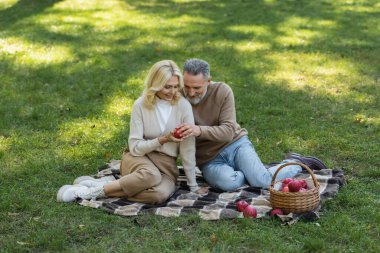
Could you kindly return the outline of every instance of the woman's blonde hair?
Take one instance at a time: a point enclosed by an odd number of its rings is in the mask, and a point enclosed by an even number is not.
[[[145,88],[143,94],[144,104],[147,108],[152,109],[156,101],[156,93],[164,88],[167,83],[173,76],[177,76],[179,80],[179,91],[184,87],[183,77],[179,68],[175,62],[171,60],[163,60],[154,64],[150,70],[146,78],[145,83]],[[171,103],[176,104],[181,96],[181,94],[177,91]]]

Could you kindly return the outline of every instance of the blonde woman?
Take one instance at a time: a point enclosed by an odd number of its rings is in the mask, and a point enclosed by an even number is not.
[[[199,188],[195,178],[195,140],[192,133],[178,138],[174,137],[175,128],[183,123],[194,124],[194,120],[191,105],[178,91],[183,88],[183,78],[181,72],[176,63],[170,60],[156,62],[150,70],[145,81],[145,89],[141,97],[135,101],[131,115],[129,141],[129,151],[123,154],[120,170],[122,177],[116,181],[113,177],[98,179],[76,180],[74,185],[66,185],[61,187],[57,195],[57,202],[71,202],[77,198],[90,199],[109,197],[125,197],[130,200],[150,204],[159,204],[164,202],[175,192],[175,184],[179,173],[176,163],[176,159],[180,154],[187,180],[187,184],[192,192],[202,194],[207,193],[207,188]]]

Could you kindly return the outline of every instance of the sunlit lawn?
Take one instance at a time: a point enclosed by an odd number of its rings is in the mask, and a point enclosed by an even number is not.
[[[40,252],[44,251],[85,252],[357,252],[379,252],[380,220],[380,112],[380,2],[373,0],[325,0],[321,1],[263,0],[217,1],[198,0],[148,1],[116,0],[100,1],[68,0],[64,1],[0,0],[0,244],[3,252]],[[119,159],[127,144],[131,106],[142,92],[144,78],[153,62],[163,59],[172,59],[182,66],[185,59],[197,56],[210,62],[213,79],[229,83],[235,92],[238,122],[248,130],[258,153],[266,163],[281,160],[288,151],[318,156],[332,168],[344,168],[349,182],[334,199],[324,203],[323,215],[317,223],[300,222],[291,227],[281,226],[280,221],[239,219],[213,222],[201,220],[197,217],[166,218],[153,215],[125,218],[73,204],[62,204],[55,201],[56,192],[61,185],[69,183],[77,176],[91,174],[111,159]]]

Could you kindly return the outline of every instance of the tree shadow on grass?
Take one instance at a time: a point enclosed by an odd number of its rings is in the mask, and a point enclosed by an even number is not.
[[[5,30],[14,24],[24,19],[38,14],[42,12],[46,9],[61,1],[62,0],[46,0],[42,1],[38,0],[18,0],[15,4],[8,8],[0,10],[0,30]]]
[[[291,52],[295,54],[323,54],[335,59],[344,58],[353,64],[354,69],[369,79],[378,73],[379,65],[375,64],[378,51],[376,46],[378,31],[362,29],[364,24],[371,24],[377,16],[353,11],[341,11],[329,1],[274,1],[270,4],[263,1],[220,1],[175,3],[166,1],[139,2],[135,1],[125,1],[134,11],[154,20],[163,19],[161,24],[140,27],[127,22],[118,28],[110,31],[98,31],[91,21],[83,23],[72,21],[62,23],[76,28],[68,32],[49,29],[54,22],[45,24],[35,22],[24,28],[22,20],[33,15],[32,11],[20,10],[20,19],[3,17],[4,11],[0,14],[2,23],[7,20],[6,26],[1,26],[3,38],[20,38],[25,45],[26,50],[0,54],[0,142],[0,175],[2,179],[0,187],[0,206],[11,213],[26,213],[32,217],[37,217],[61,210],[68,211],[55,203],[56,190],[63,184],[70,184],[76,176],[94,174],[97,168],[112,159],[120,159],[123,148],[127,145],[129,113],[126,109],[117,115],[110,107],[122,107],[136,99],[142,91],[142,83],[146,72],[155,61],[168,58],[175,60],[180,66],[187,57],[202,57],[211,63],[212,73],[216,80],[228,82],[235,91],[238,122],[248,130],[258,152],[265,163],[281,159],[283,154],[291,150],[316,155],[334,166],[350,165],[352,175],[379,176],[377,169],[380,161],[373,154],[379,154],[379,140],[372,137],[379,135],[379,126],[363,123],[353,123],[355,111],[371,112],[368,108],[380,108],[379,99],[366,102],[351,99],[347,96],[333,96],[318,93],[311,87],[294,90],[289,89],[290,81],[286,79],[268,80],[267,75],[282,64],[275,58],[269,56],[274,53],[281,55]],[[55,48],[64,48],[68,55],[55,62],[38,59],[30,63],[22,61],[23,56],[40,47]],[[294,22],[293,31],[308,30],[315,32],[315,36],[305,38],[308,43],[285,42],[289,32],[281,28],[290,22]],[[69,12],[46,9],[47,5],[43,8],[34,9],[34,14],[45,9],[47,15],[81,15],[81,9]],[[364,96],[374,94],[379,90],[370,82],[367,88],[350,87]],[[21,223],[13,233],[18,235],[22,234],[27,223]],[[168,21],[183,16],[184,22],[178,26]],[[301,57],[297,59],[290,57],[301,68],[306,61]],[[51,226],[46,222],[42,229],[51,231]],[[249,48],[250,41],[262,46]],[[73,242],[62,240],[67,248]],[[168,39],[175,42],[174,46],[167,44]],[[75,248],[86,244],[78,241]],[[51,221],[56,214],[51,214],[47,221]],[[30,250],[35,250],[35,244],[30,244]],[[191,21],[185,16],[196,16]],[[334,24],[330,27],[323,24],[330,22]],[[349,23],[349,18],[358,21]],[[41,230],[36,226],[36,235]],[[62,217],[69,220],[69,214]]]
[[[313,154],[326,154],[326,149],[333,156],[344,162],[348,158],[342,148],[349,143],[349,139],[353,141],[359,136],[364,141],[360,148],[348,156],[353,156],[358,165],[371,159],[373,166],[379,162],[374,159],[372,153],[378,151],[377,145],[370,136],[379,134],[379,125],[375,123],[358,124],[354,123],[354,114],[364,113],[371,117],[378,117],[378,113],[373,109],[380,105],[379,97],[373,94],[379,94],[378,75],[380,71],[378,62],[379,50],[378,46],[379,31],[375,28],[379,13],[375,11],[376,2],[364,3],[321,1],[276,1],[271,3],[262,1],[216,1],[179,3],[172,1],[138,2],[125,0],[143,15],[156,16],[177,20],[182,28],[181,21],[188,24],[185,29],[179,29],[171,33],[173,39],[180,41],[186,57],[203,57],[211,63],[213,75],[220,77],[234,88],[237,101],[238,114],[252,113],[252,108],[247,108],[247,101],[251,102],[258,98],[261,91],[265,94],[262,105],[270,112],[279,111],[282,106],[284,111],[295,112],[285,115],[299,120],[299,114],[310,116],[303,123],[298,120],[293,120],[287,125],[290,130],[296,129],[297,124],[305,124],[309,121],[312,126],[320,126],[320,131],[314,131],[316,127],[311,127],[307,134],[316,138],[315,143],[321,137],[328,138],[328,131],[333,131],[337,123],[347,129],[347,133],[334,140],[330,147],[314,147]],[[301,55],[296,59],[291,59],[302,68],[302,64],[308,64],[302,58],[304,54],[321,55],[334,61],[345,61],[350,63],[365,84],[350,84],[348,95],[332,96],[317,94],[311,86],[299,91],[291,91],[286,88],[288,80],[283,80],[275,83],[269,82],[262,77],[267,73],[271,73],[279,64],[269,56],[274,52],[279,55],[289,53]],[[239,50],[239,46],[251,43],[262,42],[264,49],[255,49],[248,53]],[[344,83],[352,82],[349,75],[337,73],[337,77]],[[311,36],[299,35],[299,41],[288,41],[287,38],[302,32]],[[263,126],[260,131],[272,133],[277,130]],[[366,96],[370,98],[366,101],[357,101],[356,96]],[[365,155],[367,143],[371,151],[370,155]],[[323,68],[323,60],[316,59]],[[163,9],[171,10],[162,14]],[[190,22],[187,17],[194,17]],[[168,28],[161,29],[170,32]]]
[[[1,112],[6,120],[1,123],[1,135],[8,137],[19,134],[22,138],[14,138],[13,145],[19,149],[9,154],[16,156],[29,149],[36,150],[19,161],[19,172],[15,176],[24,176],[26,168],[32,167],[28,174],[36,173],[41,166],[48,166],[52,174],[61,177],[67,172],[69,176],[89,173],[93,168],[82,168],[85,163],[99,164],[112,158],[118,159],[127,141],[129,115],[121,115],[125,122],[106,142],[80,141],[83,130],[71,132],[72,140],[61,139],[63,125],[83,121],[87,122],[87,129],[92,127],[91,121],[107,118],[107,108],[117,94],[133,101],[141,94],[142,86],[135,78],[143,80],[143,73],[154,62],[168,57],[180,63],[186,58],[195,56],[208,60],[211,64],[213,75],[231,85],[235,92],[239,122],[250,131],[252,140],[270,138],[270,144],[259,143],[258,150],[266,162],[296,147],[293,139],[299,138],[300,142],[310,139],[310,146],[297,146],[332,162],[348,159],[361,161],[367,159],[362,146],[356,154],[342,152],[341,145],[348,143],[335,139],[327,149],[319,144],[321,139],[328,139],[336,126],[334,121],[348,130],[342,138],[364,137],[367,141],[368,131],[378,131],[376,127],[367,129],[357,124],[352,129],[349,115],[335,108],[337,102],[344,109],[361,106],[357,101],[344,101],[315,93],[311,90],[290,91],[286,86],[286,80],[281,83],[270,83],[263,77],[275,67],[277,61],[267,56],[270,52],[319,53],[348,58],[354,65],[357,55],[356,49],[368,56],[357,69],[365,75],[371,76],[378,71],[374,55],[367,53],[376,49],[377,36],[376,31],[362,29],[364,24],[371,24],[376,15],[350,11],[342,12],[328,1],[318,2],[280,1],[269,4],[263,1],[180,3],[157,1],[147,3],[132,1],[124,1],[142,14],[163,19],[163,25],[154,27],[154,34],[168,38],[178,44],[174,47],[149,36],[149,30],[135,26],[126,25],[114,31],[100,32],[88,24],[74,23],[81,32],[73,34],[53,32],[42,25],[34,24],[28,30],[28,36],[24,36],[23,29],[10,30],[10,26],[15,19],[8,19],[4,32],[8,36],[21,37],[32,44],[51,45],[60,45],[68,48],[72,55],[71,59],[56,63],[46,63],[32,66],[17,64],[17,56],[2,55],[2,75],[4,79]],[[309,38],[307,44],[285,43],[281,40],[289,34],[281,27],[289,22],[294,22],[294,30],[313,30],[317,36]],[[42,4],[28,12],[19,9],[24,2],[2,12],[8,15],[20,11],[25,18],[52,5]],[[251,41],[263,43],[263,49],[254,49],[248,53],[238,48],[238,44],[246,44]],[[58,149],[66,151],[62,153],[49,146],[36,148],[39,138],[49,138],[49,145],[58,145]],[[164,22],[182,16],[185,20],[183,30]],[[41,160],[33,160],[33,156],[39,155],[42,149],[53,153],[54,163],[47,157]],[[84,145],[93,145],[87,154],[80,156],[72,155],[80,151]],[[308,126],[305,132],[297,132],[298,125]],[[360,91],[367,94],[377,90],[372,87]],[[200,17],[190,21],[185,19],[186,15]],[[137,40],[142,37],[150,38],[143,44]],[[325,26],[324,22],[334,22],[333,27]],[[348,19],[361,20],[353,25]],[[369,145],[372,150],[376,151],[375,143]],[[333,41],[338,33],[340,41]],[[27,134],[36,140],[32,143]],[[379,105],[378,100],[369,105]],[[339,111],[333,115],[331,108]],[[263,155],[262,150],[272,150]],[[374,166],[376,161],[366,163]]]
[[[369,3],[359,3],[349,2],[335,3],[331,1],[275,1],[271,2],[261,1],[250,1],[242,0],[233,2],[229,1],[186,2],[182,3],[170,1],[139,2],[123,0],[143,14],[162,17],[166,19],[178,19],[181,24],[181,16],[185,21],[187,16],[192,17],[195,21],[189,22],[190,29],[183,33],[179,30],[178,34],[172,37],[183,40],[185,48],[192,46],[197,47],[201,45],[206,47],[205,52],[209,51],[207,46],[212,46],[212,42],[225,41],[233,46],[236,42],[262,41],[270,44],[270,50],[281,51],[287,50],[310,53],[315,52],[329,53],[351,57],[355,60],[356,50],[366,53],[374,50],[379,51],[378,44],[379,31],[373,27],[380,15],[376,10],[376,1]],[[279,41],[282,36],[293,35],[288,32],[296,33],[302,30],[309,30],[316,35],[305,39],[307,43],[299,44],[293,42]],[[366,58],[362,59],[370,66],[372,71],[379,71],[379,66],[372,64],[376,59],[376,55],[371,54]],[[292,31],[283,30],[285,24],[292,27]],[[211,37],[210,45],[202,37]],[[232,29],[240,27],[244,29],[235,31]],[[265,31],[254,29],[261,26]],[[364,10],[354,8],[355,6],[362,7]],[[162,10],[171,10],[163,13]]]

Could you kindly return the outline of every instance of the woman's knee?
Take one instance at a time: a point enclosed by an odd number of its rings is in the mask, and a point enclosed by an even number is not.
[[[157,185],[161,182],[162,178],[162,176],[159,170],[146,170],[145,172],[141,174],[142,179],[146,182],[149,187],[153,187]]]

